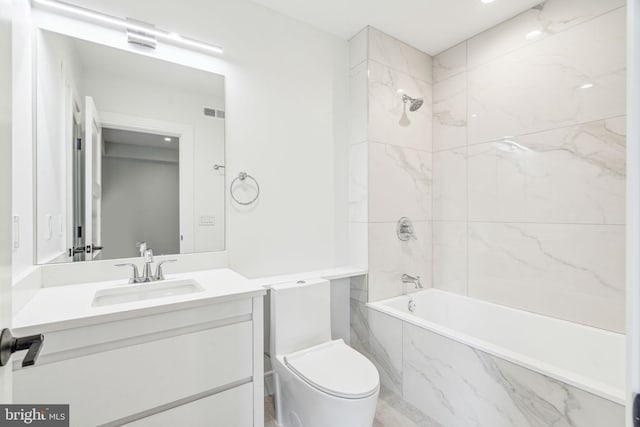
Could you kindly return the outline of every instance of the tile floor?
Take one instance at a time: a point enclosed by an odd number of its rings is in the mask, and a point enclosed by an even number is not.
[[[373,427],[440,427],[438,424],[428,419],[419,411],[404,401],[398,395],[388,391],[383,388],[380,393],[374,421]],[[272,395],[265,398],[265,427],[278,427],[275,420],[275,413]]]

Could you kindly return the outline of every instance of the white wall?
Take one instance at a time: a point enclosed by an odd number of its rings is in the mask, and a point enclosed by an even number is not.
[[[231,177],[243,169],[259,179],[262,191],[260,201],[249,209],[228,206],[228,245],[231,267],[250,276],[255,276],[322,268],[346,263],[346,156],[338,155],[339,150],[345,150],[348,92],[348,51],[346,42],[247,1],[225,0],[195,0],[186,9],[177,3],[151,1],[103,0],[81,0],[74,3],[118,16],[126,16],[152,22],[157,26],[221,45],[226,49],[220,63],[220,73],[226,76],[227,102],[226,138],[227,144],[227,176]],[[336,197],[336,189],[343,189]]]
[[[32,53],[32,40],[30,16],[30,6],[28,2],[14,1],[14,13],[12,46],[12,86],[14,95],[12,99],[13,120],[12,133],[12,208],[13,216],[19,217],[19,227],[17,231],[19,242],[19,247],[13,249],[12,257],[13,277],[17,277],[29,270],[33,264],[34,256],[33,232],[34,210],[34,174],[32,116]]]
[[[175,254],[180,253],[179,204],[179,178],[177,162],[161,162],[146,160],[104,156],[102,166],[102,244],[104,248],[100,255],[100,259],[107,259],[140,256],[135,242],[145,241],[154,250],[154,255]]]

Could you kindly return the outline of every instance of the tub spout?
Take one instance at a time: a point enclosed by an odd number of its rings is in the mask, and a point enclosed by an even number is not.
[[[402,283],[413,283],[416,290],[417,289],[422,289],[423,287],[420,280],[420,276],[414,276],[416,277],[407,274],[403,274],[401,277]]]

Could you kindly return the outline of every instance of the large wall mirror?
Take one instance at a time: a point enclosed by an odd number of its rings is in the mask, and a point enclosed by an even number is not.
[[[37,264],[135,257],[146,247],[152,249],[155,255],[192,253],[224,250],[225,238],[225,113],[225,88],[223,76],[191,68],[150,57],[46,31],[37,31],[36,67],[36,216]]]

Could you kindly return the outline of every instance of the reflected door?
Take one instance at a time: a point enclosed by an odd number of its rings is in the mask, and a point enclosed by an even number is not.
[[[94,259],[99,256],[101,248],[101,211],[102,189],[101,183],[102,163],[102,127],[94,101],[92,97],[88,96],[85,99],[85,129],[84,162],[85,187],[84,192],[84,214],[85,228],[84,237],[86,249],[86,260]]]

